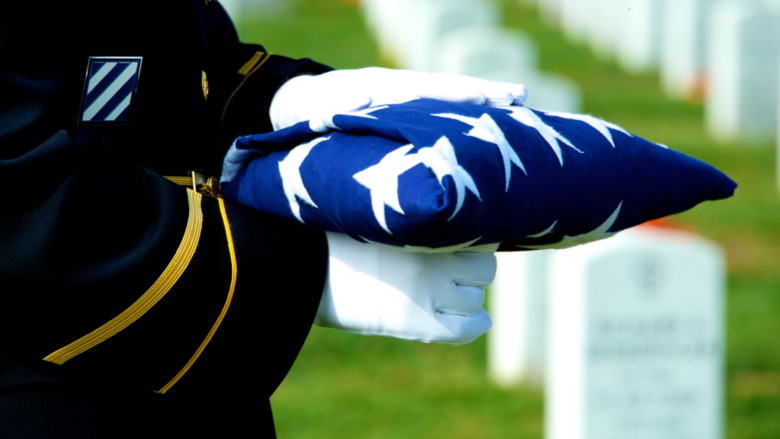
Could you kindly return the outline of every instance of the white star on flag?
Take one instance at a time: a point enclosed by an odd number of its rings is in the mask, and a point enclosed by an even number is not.
[[[622,128],[616,125],[586,114],[577,114],[557,112],[546,112],[546,114],[556,117],[564,118],[572,120],[577,120],[588,124],[604,136],[614,148],[615,144],[611,134],[610,129],[618,131],[630,136],[633,136]]]
[[[560,141],[564,143],[579,153],[583,153],[583,151],[577,148],[567,139],[551,127],[543,122],[530,108],[520,106],[505,107],[510,110],[510,116],[514,119],[523,124],[538,131],[553,150],[558,158],[559,162],[563,167],[563,157],[559,142]]]
[[[423,164],[433,172],[442,186],[444,177],[448,175],[452,177],[456,187],[457,202],[454,210],[448,221],[452,219],[460,210],[465,200],[465,189],[469,190],[480,198],[479,191],[472,177],[457,161],[453,146],[446,137],[442,137],[432,146],[419,149],[416,153],[406,155],[414,147],[410,145],[403,146],[386,155],[380,162],[354,175],[354,179],[369,189],[372,207],[375,217],[385,231],[392,233],[387,225],[384,209],[387,205],[398,213],[404,214],[398,195],[398,180],[400,175],[418,164]]]
[[[491,253],[496,252],[499,244],[491,244],[473,245],[482,238],[481,236],[468,241],[446,246],[434,248],[421,246],[410,245],[406,244],[401,247],[405,250],[417,252],[430,253],[449,253],[468,248],[468,252],[484,252]],[[362,241],[370,244],[394,248],[400,248],[396,245],[390,245],[360,237]]]
[[[278,167],[282,180],[283,190],[293,214],[300,222],[304,222],[300,214],[300,206],[297,199],[300,199],[309,205],[316,208],[317,206],[310,196],[302,180],[300,167],[313,147],[322,142],[330,139],[330,136],[318,138],[291,150],[289,154],[283,160],[279,162]]]
[[[336,114],[331,114],[326,117],[321,118],[314,118],[309,121],[309,129],[315,132],[321,132],[323,133],[332,130],[339,130],[340,128],[333,121],[334,116],[342,114],[338,113]],[[386,109],[387,105],[382,106],[370,107],[359,107],[342,115],[370,118],[368,119],[377,119],[369,113],[381,110]]]
[[[461,209],[465,200],[465,189],[469,189],[474,194],[481,199],[478,189],[471,175],[458,163],[452,143],[447,138],[443,136],[432,147],[422,148],[416,153],[420,158],[421,163],[430,168],[435,175],[442,186],[444,177],[450,175],[454,181],[456,186],[457,202],[456,207],[453,212],[448,221],[452,219]]]
[[[357,239],[415,251],[449,251],[491,247],[505,251],[565,248],[604,238],[647,221],[681,212],[703,201],[732,197],[737,184],[710,165],[664,148],[594,116],[540,111],[521,106],[493,107],[428,99],[371,107],[356,103],[349,112],[319,117],[321,127],[330,126],[330,134],[317,133],[305,121],[281,130],[237,138],[225,157],[221,180],[224,197],[319,230],[345,233]]]
[[[552,244],[538,245],[531,245],[517,244],[517,248],[536,249],[562,249],[598,240],[608,238],[617,232],[608,232],[617,219],[622,206],[622,200],[613,212],[601,225],[586,233],[578,235],[564,235],[560,241]],[[557,220],[547,231],[551,232]],[[540,237],[544,235],[534,235],[534,237]]]
[[[511,168],[512,164],[518,166],[527,176],[527,172],[521,160],[507,140],[504,133],[489,114],[483,114],[480,118],[476,118],[450,113],[441,113],[433,116],[443,117],[458,120],[472,126],[472,130],[467,135],[496,145],[502,157],[505,173],[505,191],[508,191],[511,179]]]
[[[388,108],[387,104],[382,106],[370,107],[362,109],[357,109],[346,114],[350,116],[354,116],[363,117],[371,119],[377,119],[376,117],[371,115],[371,113]]]
[[[527,236],[527,238],[539,238],[548,234],[552,232],[557,224],[559,220],[555,220],[549,227],[541,232]]]
[[[401,174],[419,163],[419,159],[413,155],[405,155],[414,145],[408,144],[389,153],[376,164],[360,172],[354,174],[353,178],[369,189],[372,207],[375,217],[384,230],[392,234],[386,223],[384,206],[387,205],[397,212],[403,214],[398,195],[398,179]]]

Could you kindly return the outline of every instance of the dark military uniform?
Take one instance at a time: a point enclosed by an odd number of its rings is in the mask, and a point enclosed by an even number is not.
[[[274,433],[268,399],[288,371],[310,328],[324,282],[327,254],[324,234],[176,185],[162,176],[182,176],[193,170],[217,176],[224,151],[235,136],[271,130],[267,109],[274,93],[290,75],[326,72],[326,67],[308,60],[295,60],[268,54],[261,46],[240,44],[230,21],[218,3],[201,0],[65,1],[5,2],[0,7],[0,174],[4,193],[0,216],[0,438],[186,437],[269,437]],[[87,71],[90,56],[130,60],[133,91],[122,114],[86,114],[84,90],[99,73]]]

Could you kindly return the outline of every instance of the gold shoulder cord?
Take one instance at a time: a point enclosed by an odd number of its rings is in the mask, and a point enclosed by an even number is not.
[[[256,52],[237,72],[244,77],[230,95],[224,105],[220,121],[221,126],[223,126],[227,111],[227,109],[234,97],[244,85],[250,76],[259,70],[273,55],[273,53]]]
[[[201,233],[203,217],[201,204],[202,194],[188,187],[189,215],[185,233],[180,245],[169,264],[154,284],[134,303],[124,311],[108,322],[90,333],[45,357],[44,360],[60,365],[110,338],[126,328],[143,315],[164,297],[184,272],[195,253]],[[232,234],[224,201],[218,192],[218,184],[209,179],[205,184],[199,184],[199,176],[193,173],[192,177],[166,177],[177,184],[192,185],[207,194],[215,196],[218,201],[225,231],[231,265],[231,280],[225,304],[212,327],[196,351],[180,371],[164,386],[154,393],[165,394],[187,372],[199,357],[223,321],[232,301],[237,279],[237,262]]]
[[[103,325],[88,334],[66,346],[46,356],[43,360],[61,365],[80,354],[92,348],[115,335],[133,323],[161,300],[184,272],[193,256],[198,243],[202,228],[201,194],[188,188],[187,192],[189,204],[189,216],[183,239],[181,243],[169,264],[154,284],[135,302],[124,311]]]
[[[237,263],[233,239],[223,197],[217,197],[225,230],[228,247],[231,263],[231,281],[226,301],[217,319],[208,334],[199,347],[190,359],[175,377],[168,383],[160,389],[154,392],[164,394],[186,373],[199,357],[214,335],[221,324],[230,306],[233,297],[237,279]]]

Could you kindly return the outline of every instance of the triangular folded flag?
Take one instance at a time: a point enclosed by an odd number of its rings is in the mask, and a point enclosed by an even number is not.
[[[706,163],[628,133],[620,127],[588,115],[538,111],[523,106],[491,107],[423,99],[336,115],[326,132],[316,132],[305,122],[274,132],[237,138],[226,157],[222,177],[225,197],[319,229],[345,233],[359,240],[426,250],[449,251],[487,244],[499,244],[502,251],[563,248],[605,238],[627,228],[689,209],[703,201],[731,197],[737,185],[721,172]]]

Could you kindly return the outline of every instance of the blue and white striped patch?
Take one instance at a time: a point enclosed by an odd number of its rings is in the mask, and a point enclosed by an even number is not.
[[[116,124],[127,123],[135,95],[141,68],[142,57],[90,57],[84,87],[79,120],[80,124]]]

